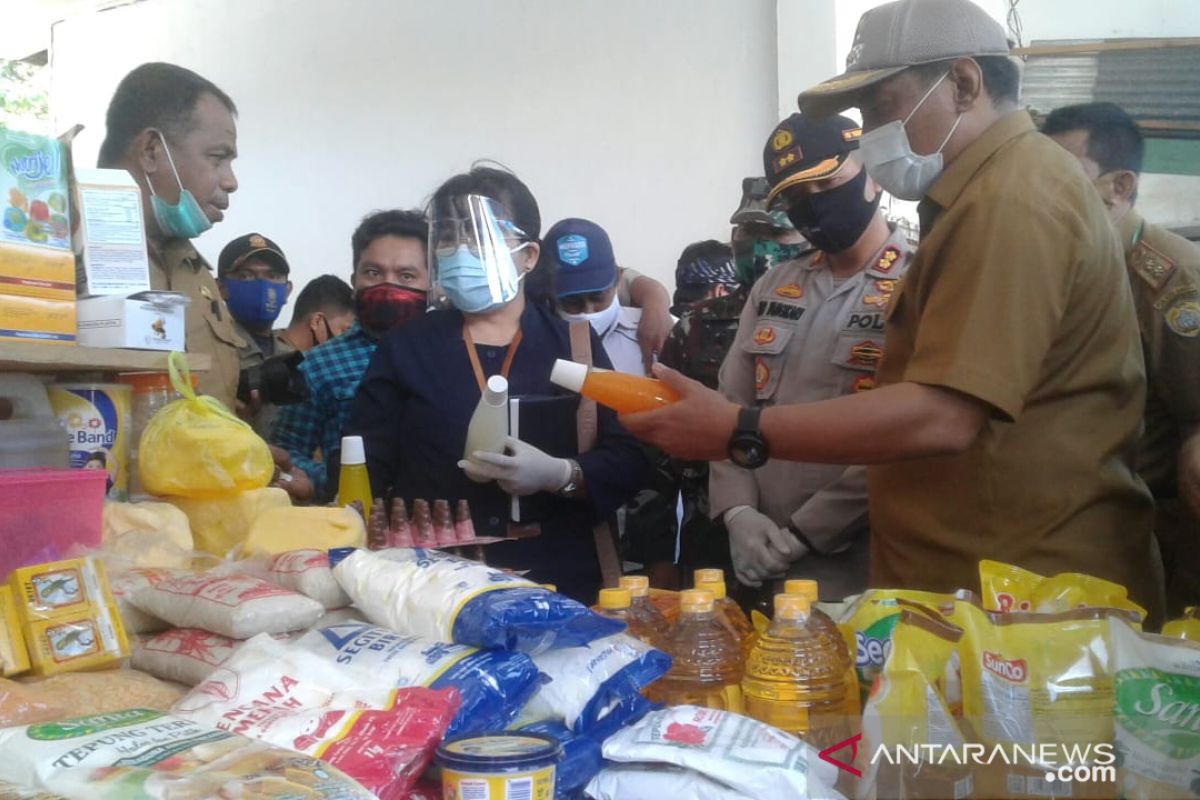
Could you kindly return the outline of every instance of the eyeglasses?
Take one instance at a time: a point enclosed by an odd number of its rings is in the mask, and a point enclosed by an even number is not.
[[[528,242],[528,236],[511,222],[506,220],[496,220],[496,226],[479,229],[473,220],[455,219],[436,220],[431,227],[431,237],[434,252],[440,256],[449,256],[454,254],[460,245],[465,245],[471,254],[478,257],[485,253],[502,249],[511,250],[510,242]]]

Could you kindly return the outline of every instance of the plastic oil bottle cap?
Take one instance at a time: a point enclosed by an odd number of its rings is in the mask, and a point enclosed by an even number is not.
[[[774,599],[775,613],[775,618],[792,620],[801,618],[810,611],[811,605],[809,598],[802,595],[785,593],[776,595]]]
[[[715,581],[707,580],[696,583],[695,589],[710,592],[716,601],[724,599],[727,595],[727,590],[724,581]]]
[[[606,588],[599,591],[599,605],[600,609],[615,610],[626,609],[630,607],[631,603],[631,595],[629,590],[624,588]]]
[[[817,580],[807,579],[793,579],[785,581],[784,594],[790,594],[801,595],[809,598],[812,603],[819,601],[818,584]]]
[[[680,607],[682,612],[689,613],[703,613],[712,612],[714,608],[714,595],[709,591],[697,589],[681,591],[680,598]]]
[[[649,593],[649,578],[646,576],[622,576],[619,581],[619,587],[630,591],[631,597],[636,598],[646,597]]]
[[[575,392],[580,392],[588,373],[588,366],[569,360],[557,359],[553,365],[550,377],[552,383]]]
[[[485,401],[489,406],[499,406],[503,405],[507,402],[509,387],[507,379],[499,374],[488,378],[484,395]]]
[[[696,569],[693,574],[694,584],[698,587],[700,583],[715,582],[725,583],[725,576],[722,569],[707,568],[707,569]]]
[[[363,440],[361,436],[342,436],[341,447],[340,464],[349,465],[365,464],[365,454]]]

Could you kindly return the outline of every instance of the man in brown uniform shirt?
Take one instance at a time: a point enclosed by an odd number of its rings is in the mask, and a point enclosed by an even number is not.
[[[766,448],[775,457],[818,462],[868,464],[872,585],[945,589],[978,587],[978,561],[986,557],[1011,562],[1045,574],[1077,570],[1120,582],[1156,618],[1163,610],[1161,571],[1151,533],[1151,498],[1133,467],[1145,389],[1138,330],[1116,237],[1092,188],[1070,157],[1036,131],[1027,113],[1017,110],[1019,79],[1001,26],[968,0],[903,0],[868,10],[859,22],[846,73],[800,95],[804,113],[827,113],[856,105],[863,114],[862,156],[872,177],[895,196],[921,201],[922,239],[909,271],[892,297],[876,390],[816,403],[769,408],[759,417],[666,370],[658,371],[683,397],[676,405],[621,418],[628,430],[681,457],[719,458],[726,438],[731,458],[757,462]]]
[[[189,241],[225,216],[223,212],[238,184],[231,165],[236,153],[235,106],[228,96],[212,83],[187,69],[166,63],[146,63],[134,69],[119,84],[106,114],[107,134],[100,151],[99,167],[127,169],[143,190],[143,209],[151,267],[150,281],[152,289],[176,291],[191,298],[186,313],[186,350],[210,355],[211,369],[197,373],[199,393],[211,395],[233,410],[239,373],[239,349],[246,344],[238,334],[209,267]]]
[[[1156,533],[1163,551],[1169,611],[1173,615],[1200,602],[1200,550],[1197,546],[1199,502],[1190,511],[1183,501],[1189,487],[1200,485],[1200,351],[1200,247],[1178,235],[1144,220],[1134,207],[1144,155],[1144,139],[1136,123],[1122,108],[1110,103],[1098,102],[1058,108],[1046,118],[1042,130],[1076,158],[1102,199],[1123,245],[1129,281],[1132,289],[1146,358],[1148,393],[1138,470],[1151,489],[1156,503]]]

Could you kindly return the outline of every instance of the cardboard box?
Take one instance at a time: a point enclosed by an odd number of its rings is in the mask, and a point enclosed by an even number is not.
[[[75,344],[77,340],[76,319],[76,301],[73,297],[69,299],[52,299],[14,295],[0,293],[0,341],[40,342],[50,344]]]
[[[161,291],[146,291],[127,296],[114,295],[84,298],[77,301],[78,325],[79,331],[78,342],[80,346],[178,351],[185,351],[185,312],[190,299],[183,294]]]
[[[95,169],[75,168],[72,195],[79,223],[73,234],[74,249],[78,255],[76,280],[79,296],[127,295],[151,289],[141,198],[141,190],[128,171],[117,169]]]
[[[0,294],[55,300],[72,300],[76,295],[75,257],[69,252],[16,244],[0,243]]]

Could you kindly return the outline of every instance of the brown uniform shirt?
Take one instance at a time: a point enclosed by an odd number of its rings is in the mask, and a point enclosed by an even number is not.
[[[1200,247],[1184,238],[1161,227],[1146,222],[1132,209],[1122,220],[1118,228],[1124,248],[1145,354],[1148,383],[1144,433],[1137,468],[1158,499],[1177,496],[1177,462],[1179,449],[1188,429],[1200,423]]]
[[[1141,345],[1119,243],[1095,192],[1072,157],[1036,130],[1023,110],[1000,119],[948,166],[921,202],[922,238],[918,251],[890,306],[879,385],[912,382],[951,389],[985,402],[994,412],[971,446],[960,454],[868,467],[872,585],[948,590],[978,587],[978,560],[988,558],[1016,564],[1045,575],[1068,571],[1090,573],[1128,586],[1133,598],[1156,616],[1163,606],[1161,572],[1152,538],[1152,506],[1149,491],[1133,469],[1145,394]]]
[[[186,295],[192,301],[187,308],[185,330],[187,351],[211,355],[212,363],[210,370],[197,373],[199,393],[214,396],[232,411],[234,407],[239,371],[239,349],[247,343],[235,332],[233,320],[221,296],[210,267],[186,239],[169,239],[160,246],[151,245],[148,249],[151,263],[150,280],[152,289],[173,291]]]

